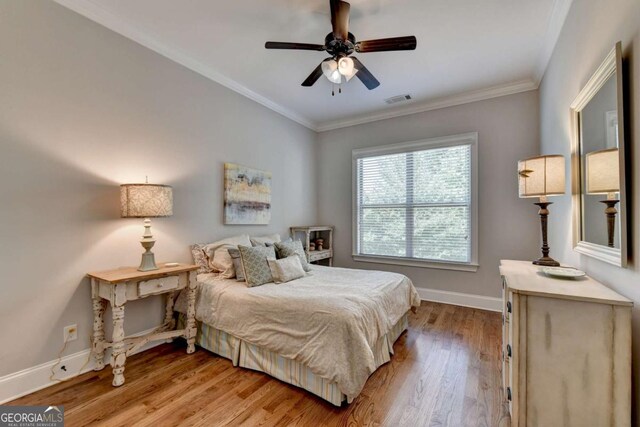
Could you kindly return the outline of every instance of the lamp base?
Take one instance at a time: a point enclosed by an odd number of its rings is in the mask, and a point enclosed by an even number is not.
[[[607,220],[608,242],[608,247],[615,248],[614,242],[615,220],[617,210],[614,206],[620,201],[614,198],[601,201],[600,202],[606,205],[605,213]]]
[[[155,260],[154,253],[149,251],[142,254],[142,256],[141,263],[138,269],[138,271],[151,271],[160,269],[156,266]]]
[[[536,265],[547,266],[551,266],[553,267],[560,266],[560,263],[550,257],[546,256],[548,257],[542,257],[538,259],[533,261],[532,263]]]
[[[159,270],[155,262],[154,254],[151,250],[155,243],[155,241],[151,232],[151,222],[149,218],[145,218],[144,223],[145,231],[140,242],[143,247],[145,251],[142,256],[141,264],[137,271],[148,271]]]
[[[547,225],[549,210],[547,209],[551,202],[547,202],[544,196],[544,202],[542,196],[539,203],[533,203],[539,207],[539,214],[541,222],[542,240],[543,243],[541,248],[543,256],[532,263],[536,265],[547,266],[551,266],[553,267],[560,266],[560,263],[548,256],[550,251],[547,240]]]

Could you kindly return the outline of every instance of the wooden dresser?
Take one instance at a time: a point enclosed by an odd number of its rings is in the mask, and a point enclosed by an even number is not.
[[[512,427],[630,426],[631,408],[631,301],[591,278],[561,279],[547,277],[540,268],[527,261],[501,260],[500,271],[503,281],[503,385],[512,420]]]

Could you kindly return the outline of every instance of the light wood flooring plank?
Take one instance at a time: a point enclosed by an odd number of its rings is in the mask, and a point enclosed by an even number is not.
[[[66,426],[102,425],[107,426],[339,426],[471,426],[508,427],[510,423],[501,388],[501,316],[497,313],[424,301],[418,311],[409,315],[409,327],[394,344],[393,359],[372,374],[360,396],[351,404],[338,408],[307,392],[258,372],[232,366],[231,362],[201,349],[187,356],[183,342],[164,344],[128,359],[125,372],[126,383],[120,388],[112,388],[110,367],[98,372],[91,372],[16,400],[11,405],[65,405]]]

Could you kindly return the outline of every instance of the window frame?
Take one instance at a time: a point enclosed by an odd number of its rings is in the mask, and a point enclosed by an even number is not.
[[[354,261],[408,266],[474,272],[479,268],[478,257],[478,132],[467,133],[388,145],[352,150],[352,257]],[[469,144],[471,152],[471,200],[470,205],[471,227],[471,254],[469,262],[426,260],[415,258],[359,254],[359,217],[358,160],[362,158],[411,152],[450,147]]]

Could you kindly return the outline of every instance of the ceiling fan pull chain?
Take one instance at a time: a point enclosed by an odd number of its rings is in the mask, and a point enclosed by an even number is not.
[[[335,86],[332,82],[332,96],[335,96]]]

